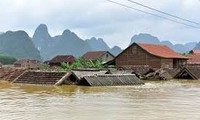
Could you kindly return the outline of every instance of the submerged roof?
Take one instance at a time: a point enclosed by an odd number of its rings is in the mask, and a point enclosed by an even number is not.
[[[75,56],[69,55],[58,55],[56,56],[48,62],[51,63],[56,63],[69,62],[73,62],[75,58],[73,57]]]
[[[98,75],[88,76],[82,77],[84,78],[79,81],[79,85],[94,86],[114,86],[131,85],[138,85],[145,84],[137,77],[135,76],[137,75],[131,74],[123,74],[119,75]]]
[[[105,54],[107,53],[114,57],[110,52],[106,51],[90,51],[86,53],[82,56],[85,60],[95,60],[99,58]]]
[[[200,67],[187,66],[187,67],[182,68],[180,72],[176,74],[178,75],[175,76],[175,78],[184,79],[193,79],[197,80],[200,79],[200,74],[199,70],[200,72]]]
[[[136,44],[149,53],[156,56],[166,58],[171,58],[184,59],[188,59],[188,57],[181,55],[177,53],[168,47],[164,45],[149,44],[143,43],[134,43]]]
[[[70,72],[52,72],[36,71],[29,71],[25,72],[20,76],[13,81],[13,83],[33,84],[48,85],[71,85],[75,84],[78,79],[74,73]]]

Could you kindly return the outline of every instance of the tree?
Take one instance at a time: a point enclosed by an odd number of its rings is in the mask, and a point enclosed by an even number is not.
[[[12,64],[18,60],[15,58],[15,57],[7,55],[0,55],[0,62],[5,65]]]
[[[84,60],[84,59],[80,57],[81,58],[77,58],[72,64],[65,63],[61,63],[61,66],[59,67],[61,71],[62,70],[67,71],[72,69],[83,68],[104,68],[104,66],[101,59],[93,60]]]

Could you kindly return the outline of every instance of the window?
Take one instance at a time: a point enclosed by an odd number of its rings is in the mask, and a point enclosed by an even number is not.
[[[132,49],[132,54],[137,54],[137,46],[133,46]]]

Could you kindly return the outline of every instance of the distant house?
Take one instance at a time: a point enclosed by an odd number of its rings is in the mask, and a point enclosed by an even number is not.
[[[41,62],[37,60],[24,59],[20,59],[22,60],[19,60],[14,63],[14,67],[19,67],[31,69],[37,69],[39,66]]]
[[[60,55],[56,56],[49,61],[48,62],[50,66],[60,66],[61,64],[61,63],[65,62],[66,63],[71,64],[75,61],[75,57],[71,55]]]
[[[192,50],[190,51],[188,56],[191,58],[187,60],[187,64],[190,66],[200,66],[200,50]]]
[[[192,50],[188,53],[191,54],[200,54],[200,49],[194,49],[196,50]]]
[[[110,52],[106,51],[90,51],[86,53],[82,56],[84,58],[82,59],[89,60],[94,60],[101,59],[103,62],[104,63],[109,61],[113,59],[114,59],[114,57]]]
[[[188,57],[183,56],[177,53],[168,47],[163,45],[148,44],[138,43],[134,43],[131,45],[118,55],[113,61],[107,63],[111,64],[115,64],[117,68],[120,68],[131,69],[138,66],[147,66],[153,68],[175,68],[180,66],[186,64]]]

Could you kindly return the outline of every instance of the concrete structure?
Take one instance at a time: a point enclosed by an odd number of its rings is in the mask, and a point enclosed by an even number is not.
[[[135,76],[137,75],[131,74],[117,74],[119,75],[114,74],[110,75],[108,74],[106,75],[98,75],[88,76],[84,76],[78,83],[78,85],[91,86],[116,86],[133,85],[140,85],[145,83],[143,82],[137,77]]]

